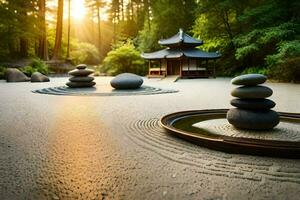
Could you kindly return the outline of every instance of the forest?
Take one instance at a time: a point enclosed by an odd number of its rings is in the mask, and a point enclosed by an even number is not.
[[[217,76],[232,76],[245,73],[262,73],[277,81],[296,82],[300,80],[300,1],[288,0],[195,0],[29,0],[0,0],[0,77],[6,67],[21,67],[25,72],[41,71],[45,73],[54,72],[63,72],[68,65],[84,63],[94,66],[99,74],[116,74],[126,71],[144,75],[147,71],[147,65],[140,56],[141,53],[162,49],[158,43],[158,39],[167,38],[177,33],[180,27],[191,36],[205,41],[201,48],[207,51],[219,51],[223,55],[217,62]]]

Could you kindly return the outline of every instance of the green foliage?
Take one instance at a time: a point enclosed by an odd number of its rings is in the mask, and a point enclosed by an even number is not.
[[[127,42],[122,45],[109,52],[106,58],[104,59],[102,68],[104,72],[114,75],[127,72],[133,73],[141,75],[145,75],[147,71],[147,68],[143,60],[140,55],[140,52],[136,50],[132,42]]]
[[[294,66],[298,64],[292,65],[299,56],[298,51],[298,47],[300,35],[300,15],[299,13],[300,5],[299,1],[286,0],[286,1],[275,0],[253,1],[219,0],[213,0],[211,1],[198,1],[198,15],[193,26],[192,31],[196,37],[201,38],[205,42],[203,46],[204,50],[220,50],[223,55],[219,62],[219,74],[227,75],[241,73],[262,73],[276,79],[293,80],[299,79]]]
[[[290,22],[287,22],[274,27],[270,27],[263,29],[255,29],[252,31],[244,35],[237,36],[234,40],[234,42],[237,48],[236,50],[236,54],[235,55],[238,60],[240,59],[247,58],[247,56],[252,55],[256,53],[263,54],[265,57],[269,52],[263,47],[268,46],[271,51],[273,50],[277,43],[283,41],[281,40],[286,40],[294,38],[297,32],[297,29],[298,25],[294,23]]]
[[[6,67],[0,66],[0,79],[4,79],[5,74],[6,70]]]
[[[279,43],[277,49],[277,53],[272,55],[268,55],[266,58],[266,62],[268,66],[272,67],[278,64],[282,64],[286,61],[284,60],[295,57],[300,56],[300,40],[295,40],[291,41],[286,41]]]
[[[45,64],[42,60],[38,59],[33,59],[30,65],[29,66],[25,66],[25,67],[21,69],[26,75],[30,76],[35,72],[39,72],[45,75],[47,75],[49,73],[49,69],[47,65],[48,64]]]
[[[74,64],[86,63],[87,64],[96,64],[100,62],[99,52],[97,48],[93,45],[89,43],[74,41],[73,41],[71,45],[71,49],[70,54],[71,59]]]
[[[266,58],[266,64],[269,66],[270,70],[270,76],[275,79],[287,81],[299,81],[300,79],[300,41],[298,40],[294,40],[292,41],[286,41],[279,43],[277,49],[277,53],[276,53],[272,55],[268,55]]]
[[[274,79],[282,81],[295,82],[299,82],[300,78],[300,56],[297,57],[287,58],[284,60],[284,62],[278,64],[271,67],[270,68],[269,72],[269,76]]]
[[[173,35],[178,32],[179,28],[183,28],[183,30],[188,31],[192,25],[195,19],[195,14],[196,4],[194,0],[185,1],[179,0],[161,0],[157,1],[153,1],[152,10],[153,14],[153,18],[152,23],[157,27],[155,30],[158,39],[169,37]]]
[[[157,50],[161,48],[158,42],[159,39],[157,34],[157,28],[156,24],[153,24],[150,30],[147,24],[146,23],[143,30],[139,32],[138,39],[138,47],[141,52],[149,52]]]
[[[259,74],[268,75],[269,73],[269,69],[264,67],[249,67],[251,68],[247,68],[244,70],[243,71],[241,74]]]
[[[240,59],[252,54],[255,52],[256,52],[260,49],[259,48],[256,44],[249,44],[249,45],[239,48],[236,50],[236,54],[235,55],[237,59]]]
[[[39,34],[36,24],[38,23],[37,18],[34,12],[36,12],[36,8],[35,6],[37,2],[36,0],[31,1],[13,0],[0,1],[0,60],[6,60],[12,57],[26,57],[34,52],[34,42],[36,38]]]

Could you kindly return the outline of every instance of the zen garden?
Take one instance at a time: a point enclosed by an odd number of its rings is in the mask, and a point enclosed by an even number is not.
[[[164,199],[175,200],[290,199],[299,199],[300,191],[300,1],[261,0],[257,1],[213,0],[0,0],[0,200],[86,199],[91,200],[132,199],[151,200]]]

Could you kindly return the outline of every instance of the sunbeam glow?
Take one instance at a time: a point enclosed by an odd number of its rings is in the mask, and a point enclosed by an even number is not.
[[[72,18],[74,18],[76,20],[80,20],[84,18],[86,14],[87,11],[86,10],[85,3],[84,5],[84,0],[75,0],[71,1],[71,14]]]

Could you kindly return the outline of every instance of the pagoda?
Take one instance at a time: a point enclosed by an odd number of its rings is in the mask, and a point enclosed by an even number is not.
[[[203,41],[194,38],[185,33],[181,28],[177,34],[167,39],[163,39],[158,41],[160,45],[166,46],[166,48],[155,52],[147,53],[143,53],[142,56],[144,59],[148,60],[149,66],[149,70],[148,77],[164,77],[170,75],[176,75],[182,78],[202,78],[211,76],[215,77],[215,60],[219,58],[221,54],[217,52],[205,52],[195,47],[197,47],[203,44]],[[213,60],[213,67],[209,67],[209,60]]]

